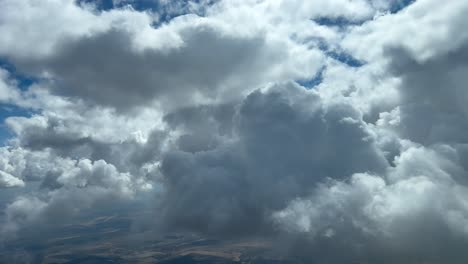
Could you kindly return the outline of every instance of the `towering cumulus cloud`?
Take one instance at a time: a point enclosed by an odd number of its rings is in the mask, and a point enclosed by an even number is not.
[[[147,1],[0,0],[0,141],[0,236],[5,247],[18,236],[34,239],[40,230],[42,239],[60,226],[112,212],[132,217],[138,230],[154,233],[192,233],[220,239],[247,238],[269,239],[287,255],[298,257],[307,263],[442,263],[455,264],[468,262],[468,30],[468,2],[463,0],[440,1],[432,0],[403,1],[355,0],[292,0]]]

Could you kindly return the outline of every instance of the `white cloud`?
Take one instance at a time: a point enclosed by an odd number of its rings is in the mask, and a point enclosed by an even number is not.
[[[379,176],[366,174],[354,174],[348,182],[333,182],[318,188],[313,196],[308,199],[301,199],[294,201],[285,209],[275,213],[274,217],[282,227],[292,232],[306,232],[311,240],[329,239],[331,245],[338,244],[335,240],[349,239],[351,244],[362,244],[367,252],[357,252],[357,248],[350,247],[340,256],[360,255],[364,259],[371,259],[375,255],[386,255],[381,250],[393,251],[393,261],[386,260],[382,261],[406,263],[408,259],[422,256],[429,261],[445,259],[451,263],[458,263],[467,256],[458,250],[457,244],[467,235],[466,229],[468,210],[466,202],[466,187],[457,181],[457,177],[466,174],[457,162],[457,153],[448,146],[440,146],[450,153],[441,154],[438,150],[415,147],[408,149],[398,157],[395,168],[390,169],[388,175]],[[329,230],[333,230],[333,236],[325,237]],[[434,246],[439,247],[436,251],[432,251]],[[334,258],[325,254],[326,259]]]
[[[0,102],[3,103],[9,103],[13,102],[19,98],[20,94],[16,88],[15,83],[11,80],[10,75],[7,71],[1,68],[0,69]]]
[[[24,182],[22,180],[15,177],[10,174],[0,170],[0,187],[20,187],[24,186]]]
[[[468,40],[468,35],[463,29],[463,25],[467,23],[465,14],[468,8],[466,1],[453,1],[449,4],[444,4],[439,1],[429,0],[418,0],[407,8],[400,12],[395,14],[389,14],[383,15],[370,22],[365,24],[361,27],[356,27],[345,37],[343,45],[360,58],[367,60],[374,60],[384,52],[386,48],[394,46],[407,48],[418,61],[423,62],[434,56],[450,53],[450,51],[458,49],[461,46]]]

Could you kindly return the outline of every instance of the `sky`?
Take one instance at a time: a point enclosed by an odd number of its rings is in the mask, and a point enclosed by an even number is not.
[[[222,239],[264,237],[310,258],[310,263],[344,263],[354,259],[366,263],[466,263],[468,256],[468,98],[468,0],[404,0],[214,0],[185,1],[147,0],[0,0],[0,237],[3,243],[19,234],[26,237],[33,228],[53,232],[54,225],[70,223],[85,215],[99,215],[110,208],[152,210],[146,219],[133,219],[145,229],[154,232],[189,232]]]

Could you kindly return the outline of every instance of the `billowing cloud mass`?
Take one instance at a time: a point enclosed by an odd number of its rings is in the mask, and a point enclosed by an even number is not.
[[[0,0],[0,100],[2,125],[0,129],[0,188],[11,194],[0,203],[0,235],[5,243],[17,234],[33,236],[34,229],[52,230],[58,225],[72,222],[82,216],[116,208],[127,210],[129,204],[153,211],[148,218],[135,221],[154,232],[188,232],[225,239],[237,237],[266,237],[277,242],[287,254],[303,257],[308,263],[466,263],[468,256],[468,72],[468,2],[463,0],[441,1],[318,0],[308,1],[291,0],[147,1],[114,1],[106,7],[102,1],[44,0]]]

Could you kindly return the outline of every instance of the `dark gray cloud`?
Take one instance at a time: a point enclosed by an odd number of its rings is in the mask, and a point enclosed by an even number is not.
[[[392,111],[380,112],[375,128],[379,148],[386,153],[390,165],[383,174],[354,174],[344,181],[331,181],[315,189],[310,197],[296,199],[286,208],[274,213],[274,217],[283,230],[287,230],[283,245],[296,254],[303,256],[313,263],[342,263],[352,261],[367,263],[464,263],[468,257],[463,248],[468,242],[465,234],[467,208],[464,201],[467,193],[467,171],[466,144],[467,114],[466,107],[467,95],[465,87],[467,66],[466,61],[467,56],[466,41],[458,41],[447,50],[423,58],[413,49],[398,44],[384,45],[383,66],[388,76],[396,77],[399,100]]]
[[[223,143],[224,140],[232,138],[233,134],[234,117],[239,104],[231,103],[210,105],[202,105],[194,107],[187,107],[168,114],[164,117],[164,121],[169,125],[171,129],[179,131],[182,134],[176,140],[175,144],[178,149],[187,152],[196,152],[210,150]]]
[[[468,108],[466,104],[468,93],[465,88],[467,82],[468,64],[468,45],[464,45],[447,53],[443,53],[420,63],[416,58],[403,48],[394,48],[388,49],[388,55],[392,62],[390,70],[403,79],[400,87],[402,102],[399,106],[401,115],[401,128],[403,136],[422,144],[445,143],[468,143],[468,137],[465,132],[468,128]]]
[[[166,194],[161,204],[162,208],[161,216],[169,227],[213,234],[239,235],[244,234],[255,234],[272,230],[270,215],[273,211],[282,209],[294,198],[305,196],[321,182],[328,178],[344,178],[355,172],[382,172],[386,166],[386,161],[375,147],[371,136],[367,133],[359,116],[349,105],[338,105],[326,108],[322,105],[318,95],[291,84],[275,86],[266,92],[256,91],[249,95],[241,104],[237,113],[233,117],[233,138],[209,150],[194,153],[181,150],[168,152],[163,156],[161,169],[166,187]]]
[[[36,74],[45,71],[53,76],[53,91],[59,95],[72,96],[100,105],[110,106],[120,110],[126,110],[156,102],[162,103],[165,107],[172,108],[189,105],[201,100],[226,100],[237,97],[242,91],[263,83],[265,77],[270,75],[270,68],[288,57],[287,46],[280,46],[267,41],[263,35],[241,36],[226,32],[217,26],[206,23],[199,25],[188,25],[179,30],[181,44],[171,43],[171,47],[157,49],[147,48],[141,51],[136,50],[132,34],[122,30],[113,30],[77,39],[65,39],[57,44],[54,53],[49,57],[38,61],[21,59],[18,63],[25,70]],[[194,18],[193,23],[198,23]]]

